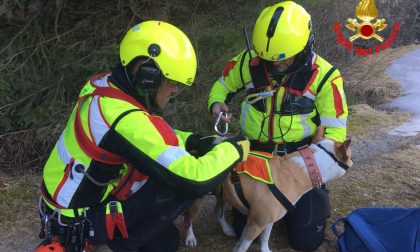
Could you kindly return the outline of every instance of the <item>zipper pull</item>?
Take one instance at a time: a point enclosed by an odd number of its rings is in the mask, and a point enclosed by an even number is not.
[[[69,176],[72,181],[73,179],[73,175],[72,168],[74,164],[75,159],[73,158],[71,158],[70,162],[66,167],[64,171],[65,173],[67,169],[71,169],[69,171]]]

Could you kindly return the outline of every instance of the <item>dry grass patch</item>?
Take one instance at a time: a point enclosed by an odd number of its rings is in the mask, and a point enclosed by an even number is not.
[[[409,113],[402,112],[388,111],[383,111],[375,109],[370,106],[366,104],[359,104],[355,105],[349,106],[349,110],[348,129],[349,135],[355,138],[362,139],[367,137],[371,137],[379,132],[385,132],[402,123],[407,121],[410,117]]]
[[[38,243],[37,235],[39,231],[39,218],[34,197],[34,188],[35,180],[34,176],[24,176],[19,178],[7,179],[3,179],[9,186],[0,192],[0,200],[3,204],[0,204],[0,217],[1,221],[0,234],[1,239],[0,242],[0,251],[30,251],[34,248],[30,245]],[[23,250],[24,246],[28,250]]]

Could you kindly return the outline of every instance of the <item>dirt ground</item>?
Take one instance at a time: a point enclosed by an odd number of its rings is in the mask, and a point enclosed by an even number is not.
[[[393,136],[386,134],[390,129],[404,122],[409,119],[409,114],[396,111],[380,111],[363,104],[350,107],[349,128],[349,135],[354,140],[352,148],[354,165],[344,177],[327,185],[330,192],[331,206],[331,216],[328,221],[328,226],[339,217],[348,215],[354,208],[372,206],[396,206],[411,207],[420,206],[420,135],[413,137]],[[32,251],[34,247],[39,241],[37,237],[39,231],[38,220],[33,193],[33,186],[38,177],[31,175],[19,178],[8,178],[0,175],[0,251]],[[208,195],[205,207],[194,225],[198,245],[195,249],[181,248],[180,251],[231,251],[235,244],[236,240],[225,236],[218,225],[216,218],[212,210],[215,203],[215,197]],[[287,241],[287,235],[281,220],[274,225],[270,241],[270,248],[274,251],[293,251]],[[328,227],[327,238],[331,242],[326,242],[316,251],[339,251],[334,244],[335,239]],[[252,244],[250,251],[258,250],[257,244]]]

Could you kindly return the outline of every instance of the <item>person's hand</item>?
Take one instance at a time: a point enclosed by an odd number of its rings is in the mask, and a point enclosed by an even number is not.
[[[186,144],[186,148],[193,156],[198,157],[204,156],[208,152],[213,149],[214,146],[218,144],[224,140],[224,138],[216,135],[207,136],[203,137],[197,134],[192,134],[187,140]]]
[[[221,116],[221,122],[227,123],[231,123],[232,121],[232,115],[233,114],[229,113],[229,109],[227,105],[224,103],[217,102],[212,105],[212,110],[211,112],[213,117],[216,118],[219,116],[220,112],[226,112],[227,116]]]
[[[242,157],[242,161],[246,161],[250,150],[250,142],[247,138],[240,134],[233,137],[229,138],[223,141],[231,142],[230,143],[238,145],[242,148],[242,153],[243,153]]]

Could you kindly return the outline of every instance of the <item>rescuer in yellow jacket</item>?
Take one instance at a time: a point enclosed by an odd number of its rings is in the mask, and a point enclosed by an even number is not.
[[[192,86],[196,74],[197,64],[196,54],[187,36],[171,24],[158,21],[146,21],[131,28],[125,35],[120,45],[120,62],[111,73],[104,73],[91,77],[81,90],[78,101],[43,170],[41,215],[43,227],[40,233],[47,243],[61,244],[68,251],[83,251],[89,244],[106,242],[115,251],[175,251],[179,245],[179,234],[172,222],[195,198],[205,195],[225,179],[229,171],[239,162],[246,159],[249,148],[249,141],[239,136],[213,146],[211,137],[202,138],[198,135],[173,129],[165,120],[156,114],[168,104],[169,98],[177,92],[180,85]],[[196,152],[195,156],[189,155],[192,150]]]
[[[251,150],[259,150],[283,156],[309,143],[318,125],[325,126],[325,137],[342,143],[346,137],[346,126],[348,113],[342,78],[339,71],[324,59],[313,51],[314,37],[310,16],[303,7],[291,1],[285,1],[264,9],[256,21],[252,35],[252,50],[248,42],[249,47],[232,58],[225,66],[221,77],[215,82],[209,95],[208,106],[210,113],[216,118],[221,111],[229,112],[227,104],[235,94],[241,91],[247,92],[241,106],[240,124],[243,134],[251,140]],[[292,247],[301,250],[315,250],[324,238],[325,221],[329,214],[329,200],[325,189],[310,191],[297,203],[296,210],[288,214],[285,219]],[[238,236],[242,231],[245,221],[239,212],[234,210],[233,224]],[[231,122],[232,114],[220,118],[224,121]]]

